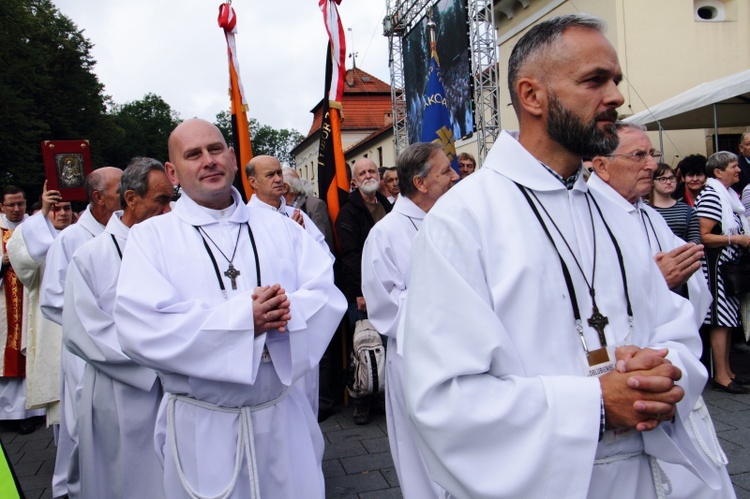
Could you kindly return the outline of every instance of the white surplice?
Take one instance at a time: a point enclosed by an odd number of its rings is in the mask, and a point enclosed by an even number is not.
[[[346,300],[334,285],[331,259],[299,225],[265,210],[249,210],[233,188],[234,206],[220,212],[202,208],[184,194],[171,213],[148,220],[131,228],[121,270],[114,313],[118,336],[124,353],[137,362],[158,371],[166,391],[157,422],[155,443],[164,467],[164,489],[167,497],[187,497],[184,486],[195,488],[202,495],[215,495],[235,484],[231,498],[250,498],[250,466],[256,466],[261,497],[290,498],[316,498],[325,496],[321,463],[324,444],[319,426],[303,391],[292,384],[317,366],[345,310]],[[257,248],[262,285],[281,283],[292,306],[286,332],[270,331],[255,337],[251,295],[257,284],[255,257],[248,229],[248,221]],[[240,273],[235,291],[223,273],[230,259]],[[219,278],[226,288],[226,299],[219,287]],[[178,475],[177,456],[185,476]],[[216,270],[205,245],[216,260]],[[235,468],[237,454],[241,468]]]
[[[119,250],[124,252],[129,229],[120,220],[122,210],[113,214],[104,232],[79,248],[74,254],[67,272],[63,319],[65,326],[63,340],[67,348],[86,362],[82,382],[82,392],[77,406],[80,478],[82,497],[102,497],[119,498],[142,497],[161,498],[163,472],[153,445],[155,421],[162,395],[161,385],[154,371],[135,363],[122,353],[117,336],[112,313],[121,261]]]
[[[43,317],[40,307],[40,290],[45,267],[45,257],[58,232],[40,210],[15,230],[8,243],[7,248],[11,263],[18,277],[24,285],[24,299],[28,301],[28,311],[22,320],[26,346],[26,408],[42,408],[46,411],[47,425],[59,424],[61,382],[60,378],[61,326]]]
[[[303,377],[299,382],[302,388],[305,392],[315,415],[317,416],[319,407],[319,370],[312,370]],[[253,195],[246,205],[250,208],[257,208],[275,212],[285,217],[291,218],[296,209],[287,205],[284,197],[280,197],[280,206],[277,208],[269,204],[262,201],[257,195]],[[322,232],[317,227],[313,221],[301,210],[300,210],[304,223],[304,228],[307,233],[312,236],[330,257],[333,263],[334,258],[330,251],[329,247]]]
[[[390,448],[404,499],[422,499],[443,497],[443,490],[430,479],[426,466],[413,436],[413,431],[407,415],[402,383],[403,359],[399,351],[402,338],[397,337],[398,332],[404,329],[398,327],[403,315],[409,284],[412,244],[426,213],[406,196],[400,195],[391,211],[371,229],[364,245],[362,259],[362,291],[367,304],[368,318],[379,333],[388,337],[388,346],[386,356],[386,415]]]
[[[716,467],[716,472],[721,478],[721,488],[714,490],[682,466],[669,463],[661,463],[663,469],[671,481],[673,488],[672,498],[707,499],[730,499],[736,497],[732,483],[726,467],[727,460],[716,434],[712,420],[702,397],[699,397],[689,417],[689,433],[697,446],[703,450],[707,458]],[[649,246],[652,254],[669,251],[686,243],[674,234],[662,216],[639,198],[634,204],[629,202],[594,173],[587,182],[590,189],[599,193],[613,204],[626,212],[640,228],[644,237],[642,243]],[[711,304],[712,298],[705,278],[700,269],[690,277],[687,284],[689,300],[693,308],[696,328],[700,328]],[[682,298],[673,293],[673,298],[678,300]]]
[[[27,381],[25,377],[0,377],[0,420],[20,420],[35,416],[44,415],[44,409],[37,409],[27,410],[26,404]],[[4,282],[0,278],[0,345],[6,346],[8,329]],[[10,222],[4,214],[0,216],[0,228],[4,229],[17,230],[29,219],[29,215],[24,215],[23,219],[18,223]],[[24,320],[28,315],[28,301],[24,295],[23,310]],[[26,346],[26,336],[22,334],[22,351]],[[0,358],[0,373],[3,373],[3,363],[4,358]],[[0,258],[4,255],[3,245],[0,243]]]
[[[684,431],[687,419],[706,382],[706,371],[697,359],[701,346],[688,302],[674,300],[639,233],[633,235],[632,222],[622,210],[606,210],[604,216],[621,249],[634,316],[631,334],[626,309],[626,296],[615,247],[592,201],[590,210],[582,175],[569,191],[508,133],[503,131],[480,169],[452,189],[431,209],[414,242],[409,296],[404,324],[404,383],[408,412],[417,430],[415,435],[433,479],[455,497],[523,497],[657,497],[648,456],[688,465],[717,487],[720,480]],[[668,359],[682,370],[681,386],[686,390],[674,423],[667,421],[651,432],[631,432],[615,437],[609,430],[599,443],[602,393],[598,379],[584,376],[586,363],[559,257],[515,182],[525,186],[536,195],[570,245],[570,252],[548,217],[539,209],[571,274],[583,324],[583,334],[591,351],[600,347],[597,333],[585,323],[592,310],[592,300],[571,252],[575,255],[588,279],[592,278],[594,239],[596,250],[595,296],[600,312],[610,320],[605,332],[610,346],[626,345],[669,349]]]
[[[61,352],[62,385],[60,396],[61,409],[60,418],[60,428],[53,480],[53,488],[63,481],[70,497],[79,497],[78,442],[76,406],[82,390],[81,382],[85,363],[81,358],[62,347]],[[104,226],[95,219],[88,205],[77,222],[62,230],[47,253],[45,270],[40,298],[41,311],[45,317],[65,328],[62,315],[67,269],[74,252],[82,245],[104,231]]]
[[[253,195],[246,205],[251,208],[260,208],[276,212],[286,217],[291,218],[297,209],[287,205],[285,198],[282,196],[280,199],[280,204],[279,209],[260,200],[257,195]],[[325,236],[309,216],[301,210],[299,210],[304,222],[304,228],[308,234],[314,238],[315,240],[333,260],[334,258],[330,251],[329,247],[325,240]]]

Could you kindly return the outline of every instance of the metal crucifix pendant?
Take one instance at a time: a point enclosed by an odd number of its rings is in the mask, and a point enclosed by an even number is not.
[[[241,273],[239,270],[235,269],[232,263],[230,261],[228,269],[223,274],[228,277],[231,281],[232,289],[237,291],[237,286],[236,279]],[[589,319],[589,323],[592,321]]]
[[[606,348],[607,344],[606,337],[604,331],[605,326],[609,324],[609,319],[601,314],[596,306],[593,306],[592,311],[592,315],[587,321],[589,326],[596,330],[599,336],[601,346]]]

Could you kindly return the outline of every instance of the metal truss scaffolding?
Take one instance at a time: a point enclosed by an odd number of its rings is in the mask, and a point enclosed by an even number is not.
[[[475,109],[474,111],[478,152],[477,163],[481,164],[489,149],[500,132],[498,76],[498,54],[494,19],[493,0],[468,0],[468,12]],[[402,50],[402,39],[410,29],[424,17],[437,0],[386,0],[387,14],[383,22],[385,35],[389,40],[391,85],[393,112],[394,143],[396,156],[408,146],[404,65]]]

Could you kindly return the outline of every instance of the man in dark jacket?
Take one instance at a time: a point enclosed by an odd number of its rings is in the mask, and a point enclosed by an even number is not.
[[[361,260],[364,244],[371,228],[391,210],[392,206],[385,196],[377,192],[380,181],[379,170],[372,160],[364,158],[355,162],[352,169],[353,181],[358,188],[349,195],[349,201],[342,206],[337,218],[335,226],[341,252],[342,280],[343,291],[349,303],[349,319],[352,326],[359,319],[366,318],[366,305],[361,288]],[[357,425],[369,423],[370,397],[355,398],[354,421]]]

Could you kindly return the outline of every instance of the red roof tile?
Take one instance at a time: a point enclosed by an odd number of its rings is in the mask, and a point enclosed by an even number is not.
[[[392,120],[392,113],[390,85],[358,68],[347,70],[345,81],[342,106],[343,118],[341,125],[342,132],[349,130],[378,130]],[[312,125],[308,133],[308,137],[320,130],[322,119],[322,107],[323,101],[321,100],[312,111],[314,115]]]

